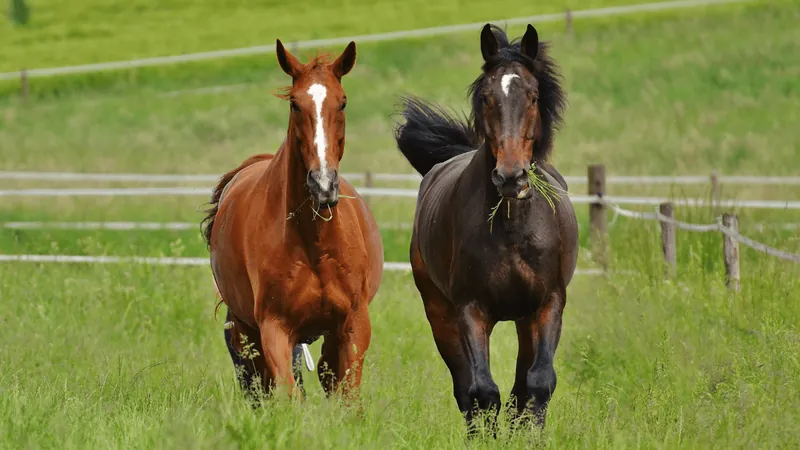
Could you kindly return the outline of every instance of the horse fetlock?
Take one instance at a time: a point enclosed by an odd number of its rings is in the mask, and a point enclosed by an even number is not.
[[[556,388],[557,380],[556,373],[551,363],[546,365],[536,366],[531,369],[527,375],[527,386],[529,393],[533,400],[535,407],[542,407],[549,401]]]
[[[473,409],[476,404],[478,409],[483,410],[494,409],[495,411],[499,411],[500,405],[500,394],[498,386],[491,380],[481,380],[472,384],[469,390],[469,396]]]

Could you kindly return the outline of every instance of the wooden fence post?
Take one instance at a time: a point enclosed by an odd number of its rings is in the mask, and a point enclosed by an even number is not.
[[[372,188],[374,183],[373,182],[373,175],[371,171],[367,171],[366,173],[365,171],[365,187],[370,188]],[[366,197],[364,199],[368,206],[370,202],[370,196],[364,196]]]
[[[711,182],[712,205],[717,208],[721,195],[719,181],[716,169],[712,173],[710,180]]]
[[[674,223],[663,221],[660,221],[662,242],[662,248],[666,265],[666,269],[665,274],[666,278],[674,278],[676,274],[676,227]],[[659,204],[659,210],[662,215],[670,219],[674,219],[674,205],[670,202]]]
[[[22,99],[25,101],[28,99],[29,91],[29,85],[27,69],[23,68],[20,72],[21,90]]]
[[[607,268],[607,248],[606,241],[607,223],[606,208],[605,204],[597,202],[598,203],[590,203],[589,209],[590,217],[590,245],[596,261],[605,269]],[[606,188],[605,167],[601,164],[599,165],[590,165],[588,169],[588,194],[591,196],[598,196],[602,198],[605,194]]]
[[[573,18],[572,14],[571,9],[567,9],[565,13],[565,25],[566,33],[568,36],[572,36],[574,34],[573,29]]]
[[[726,281],[728,288],[736,292],[740,292],[740,277],[739,254],[739,248],[738,241],[723,233],[723,241],[724,259],[726,270]],[[738,232],[738,219],[736,215],[727,213],[722,215],[722,225],[731,230]]]

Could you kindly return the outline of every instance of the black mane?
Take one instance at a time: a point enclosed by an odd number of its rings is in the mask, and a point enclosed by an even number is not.
[[[500,67],[515,63],[519,63],[532,73],[539,83],[539,98],[538,102],[541,125],[541,135],[534,143],[533,155],[535,160],[544,161],[548,159],[552,149],[554,132],[559,128],[563,120],[563,113],[566,107],[566,96],[560,84],[562,78],[557,65],[549,56],[549,42],[539,42],[539,47],[536,59],[532,60],[522,53],[520,46],[521,37],[509,42],[505,32],[497,26],[491,25],[492,31],[496,38],[499,48],[497,55],[486,61],[482,67],[483,73],[469,86],[469,94],[472,98],[472,110],[470,115],[471,127],[476,133],[481,133],[484,118],[481,113],[481,102],[480,93],[486,81],[486,75]],[[479,136],[482,141],[484,136]]]

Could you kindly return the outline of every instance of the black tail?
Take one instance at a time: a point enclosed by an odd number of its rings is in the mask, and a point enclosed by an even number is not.
[[[402,114],[406,122],[396,127],[395,138],[399,149],[412,166],[423,176],[429,172],[437,163],[446,161],[456,156],[475,149],[480,144],[475,132],[466,120],[459,120],[451,116],[440,107],[426,103],[419,99],[408,97],[403,99],[403,107]]]

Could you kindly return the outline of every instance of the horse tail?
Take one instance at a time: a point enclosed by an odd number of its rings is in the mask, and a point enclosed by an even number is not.
[[[405,97],[403,101],[402,115],[405,119],[405,123],[396,127],[395,132],[395,138],[399,149],[412,166],[423,176],[429,172],[436,164],[446,161],[458,155],[474,150],[480,144],[475,132],[466,119],[459,119],[450,115],[440,107],[412,97]]]
[[[207,213],[206,217],[202,220],[201,225],[203,237],[209,249],[211,245],[211,234],[215,218],[218,211],[221,198],[225,188],[237,174],[247,167],[260,161],[272,159],[274,155],[270,154],[258,154],[250,157],[235,169],[228,172],[223,175],[212,192],[211,200],[208,204],[212,206],[203,212]]]

